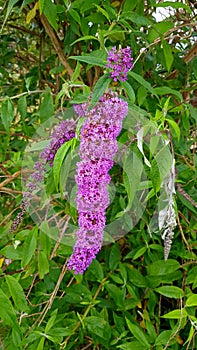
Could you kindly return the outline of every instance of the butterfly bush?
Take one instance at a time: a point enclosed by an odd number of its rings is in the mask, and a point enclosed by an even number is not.
[[[116,139],[120,132],[122,127],[122,120],[127,115],[128,109],[127,102],[119,98],[117,94],[110,92],[104,94],[95,107],[89,112],[87,112],[87,105],[75,108],[83,115],[86,113],[86,119],[82,127],[80,134],[80,149],[79,153],[81,160],[77,165],[77,173],[75,178],[78,188],[76,196],[76,200],[79,217],[78,220],[79,228],[76,233],[76,242],[73,249],[73,253],[68,262],[68,270],[74,270],[74,274],[83,273],[95,258],[101,247],[106,220],[105,213],[110,201],[107,187],[111,179],[108,173],[113,165],[113,157],[117,151],[118,147]]]
[[[116,47],[113,47],[108,53],[107,62],[108,60],[106,67],[110,68],[110,76],[115,82],[119,80],[123,82],[127,80],[127,77],[129,70],[133,68],[133,59],[131,56],[132,51],[131,51],[130,47],[116,49]]]
[[[36,190],[39,182],[40,184],[44,179],[44,175],[46,171],[46,165],[48,162],[52,168],[53,164],[54,158],[58,150],[64,143],[68,141],[75,136],[76,126],[76,122],[70,120],[66,120],[61,122],[56,126],[50,136],[50,144],[41,152],[40,156],[40,160],[36,162],[34,166],[34,170],[29,179],[29,182],[26,184],[27,190],[24,192],[22,202],[20,207],[21,211],[17,215],[13,222],[10,230],[13,231],[17,228],[21,221],[29,206],[29,203],[33,196],[32,191]]]

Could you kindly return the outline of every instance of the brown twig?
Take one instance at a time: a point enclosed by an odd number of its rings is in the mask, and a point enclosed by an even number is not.
[[[189,252],[191,252],[191,250],[187,241],[184,234],[182,227],[180,222],[179,215],[177,215],[177,221],[180,232],[183,240],[185,244],[188,251]]]
[[[11,23],[10,22],[9,27],[12,28],[17,29],[17,31],[20,31],[30,34],[31,36],[34,35],[39,37],[40,35],[39,33],[33,30],[29,30],[23,26],[21,25],[15,25]]]
[[[53,29],[50,25],[46,17],[42,14],[41,13],[40,17],[43,27],[44,25],[45,30],[47,33],[60,60],[62,64],[65,68],[70,78],[72,78],[73,72],[72,68],[71,67],[67,61],[63,52],[61,42],[57,35]]]
[[[63,237],[64,233],[66,230],[68,226],[68,223],[70,219],[70,216],[68,216],[64,226],[61,231],[57,241],[52,252],[50,256],[50,260],[52,260],[55,255],[58,248],[60,244]]]
[[[89,344],[87,344],[84,348],[83,346],[82,350],[86,350],[92,346],[92,341],[90,341]]]
[[[93,86],[95,86],[95,85],[98,80],[99,79],[101,70],[99,66],[95,66],[95,73],[93,82]]]
[[[9,173],[6,168],[5,168],[3,164],[0,164],[0,168],[5,175],[9,175]]]
[[[1,183],[0,184],[0,188],[4,187],[6,185],[11,182],[15,179],[21,175],[21,170],[18,171],[11,175],[5,180]]]
[[[4,273],[0,275],[0,279],[1,278],[8,275],[12,275],[23,272],[24,271],[23,267],[22,269],[13,271],[9,271]]]
[[[35,282],[38,275],[38,274],[37,272],[34,276],[33,280],[30,287],[26,296],[26,299],[28,299],[30,294]]]
[[[39,317],[38,317],[34,323],[30,328],[27,333],[26,336],[28,336],[32,330],[36,325],[40,326],[46,315],[48,311],[51,307],[54,300],[56,296],[63,278],[67,270],[67,259],[63,266],[58,280],[54,289],[54,290],[46,304],[46,305],[43,310]],[[34,278],[34,282],[35,280],[37,273]],[[30,293],[28,291],[28,297]]]
[[[22,191],[14,190],[10,188],[2,187],[0,190],[0,192],[11,194],[11,195],[16,194],[22,194]]]
[[[189,194],[184,191],[182,187],[178,182],[177,184],[177,191],[189,202],[193,205],[193,207],[197,208],[197,203],[191,198]]]
[[[63,264],[62,270],[60,274],[59,278],[52,294],[41,315],[37,321],[36,324],[37,322],[39,327],[40,326],[46,315],[48,311],[51,307],[54,300],[56,296],[58,291],[63,278],[67,270],[67,259],[64,265]]]
[[[134,66],[136,63],[140,58],[149,48],[154,46],[161,42],[162,39],[167,40],[171,38],[171,34],[182,28],[187,26],[190,27],[195,27],[197,24],[197,22],[192,22],[194,23],[185,23],[175,27],[169,30],[163,34],[162,38],[161,37],[157,38],[154,42],[148,45],[147,46],[144,50],[140,52],[140,53],[136,59],[134,63]],[[197,50],[194,50],[192,48],[192,56],[190,50],[189,51],[184,57],[183,60],[187,63],[192,59],[196,56],[193,56],[194,52],[195,51],[195,55],[197,55]],[[190,52],[190,57],[189,55]]]

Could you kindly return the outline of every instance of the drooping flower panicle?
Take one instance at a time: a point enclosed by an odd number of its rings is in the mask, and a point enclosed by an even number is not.
[[[56,126],[50,136],[50,144],[41,152],[39,161],[36,162],[34,166],[34,170],[29,179],[29,181],[26,185],[27,189],[23,194],[22,202],[20,207],[21,211],[17,215],[12,224],[10,231],[16,230],[29,206],[30,201],[33,197],[32,192],[38,188],[38,183],[41,183],[44,179],[44,174],[46,170],[46,164],[49,163],[53,167],[53,161],[58,149],[66,142],[75,136],[76,126],[76,122],[70,120],[66,120],[61,122]]]
[[[116,49],[116,47],[113,47],[108,53],[107,62],[108,60],[106,67],[110,68],[110,76],[115,82],[118,80],[123,81],[123,82],[127,80],[127,77],[129,70],[133,68],[133,59],[131,56],[131,52],[132,54],[130,47]]]
[[[68,262],[68,269],[73,269],[75,274],[84,272],[91,263],[100,249],[102,244],[104,229],[106,220],[105,213],[110,201],[107,187],[111,179],[108,173],[113,165],[113,157],[117,151],[118,147],[116,139],[120,132],[122,127],[122,120],[127,114],[128,110],[128,106],[126,102],[118,97],[116,93],[107,92],[100,100],[97,104],[90,112],[86,114],[87,118],[81,129],[80,152],[81,161],[77,165],[77,170],[76,181],[78,188],[76,196],[76,200],[79,217],[78,220],[79,228],[76,233],[76,242],[71,256]]]

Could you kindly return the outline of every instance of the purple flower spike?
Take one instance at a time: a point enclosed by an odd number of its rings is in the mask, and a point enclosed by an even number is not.
[[[127,115],[128,109],[127,103],[123,100],[118,98],[117,94],[110,91],[104,94],[98,103],[90,112],[86,112],[87,118],[81,129],[80,136],[81,136],[80,149],[80,153],[81,160],[77,165],[77,174],[75,178],[78,188],[76,196],[76,200],[79,216],[78,220],[79,228],[76,233],[76,242],[71,256],[68,262],[68,270],[74,270],[74,274],[83,273],[85,271],[101,248],[106,218],[105,213],[110,201],[107,187],[111,179],[108,172],[113,165],[113,157],[117,151],[118,147],[116,139],[120,132],[122,127],[122,120]],[[82,108],[87,111],[87,105]]]
[[[123,82],[127,80],[128,71],[133,68],[133,59],[131,56],[131,51],[130,47],[123,48],[125,49],[119,48],[117,51],[116,47],[114,47],[108,52],[108,56],[107,60],[108,62],[106,66],[107,67],[111,69],[110,76],[115,82],[118,80],[123,81]]]
[[[10,231],[14,231],[18,226],[22,220],[25,213],[29,206],[29,204],[32,198],[32,192],[38,188],[38,183],[41,183],[44,179],[44,174],[46,170],[46,165],[49,161],[50,166],[53,166],[53,161],[56,154],[58,150],[64,143],[68,141],[75,136],[76,124],[74,121],[69,120],[65,120],[56,126],[50,136],[50,144],[41,152],[39,161],[34,164],[34,170],[29,179],[29,183],[26,184],[27,190],[24,192],[21,206],[20,207],[21,211],[17,215],[12,224]]]

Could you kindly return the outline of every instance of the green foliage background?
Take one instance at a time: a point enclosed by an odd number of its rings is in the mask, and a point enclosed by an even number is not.
[[[113,349],[134,350],[197,349],[197,341],[195,337],[197,330],[196,308],[197,304],[196,213],[197,202],[196,179],[197,69],[197,61],[195,1],[122,0],[118,1],[90,0],[84,1],[52,0],[0,0],[1,39],[0,44],[0,106],[1,110],[0,129],[0,177],[1,206],[0,221],[0,349],[12,350],[17,349],[39,350],[46,349]],[[56,242],[41,231],[27,215],[17,232],[9,234],[10,225],[20,206],[22,196],[21,177],[22,158],[25,148],[40,125],[59,113],[63,113],[75,103],[86,101],[92,90],[92,103],[96,102],[109,83],[105,70],[106,49],[120,45],[132,47],[135,65],[129,76],[128,82],[121,85],[113,83],[112,87],[120,92],[127,99],[134,122],[141,114],[148,123],[154,123],[165,137],[166,130],[170,130],[176,164],[176,196],[177,226],[169,260],[163,261],[163,244],[160,233],[149,234],[148,225],[154,210],[154,205],[159,196],[161,182],[157,175],[158,171],[149,150],[144,150],[151,163],[148,185],[152,192],[142,219],[127,235],[111,245],[104,246],[85,274],[76,276],[66,270],[66,260],[72,252],[72,247]],[[128,202],[129,190],[125,183],[119,190],[110,213],[111,217],[124,210]],[[69,217],[76,223],[76,212],[62,201],[55,202],[55,210],[64,212],[65,220]],[[163,8],[169,12],[158,22],[154,14]],[[135,137],[130,147],[136,154],[140,154]],[[163,159],[159,158],[161,168],[167,164],[165,154]],[[123,144],[132,135],[122,135]]]

